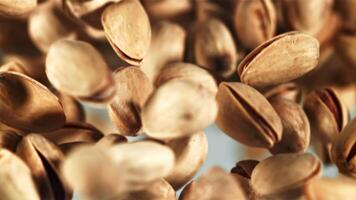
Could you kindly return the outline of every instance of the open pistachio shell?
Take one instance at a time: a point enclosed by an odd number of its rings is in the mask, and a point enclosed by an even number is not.
[[[37,0],[0,0],[0,16],[11,17],[20,17],[25,15],[32,11],[37,5]]]
[[[27,164],[31,170],[33,177],[38,189],[42,199],[60,199],[67,200],[71,199],[72,195],[72,191],[65,181],[61,171],[60,166],[64,160],[64,156],[60,149],[54,144],[42,136],[37,134],[29,134],[22,139],[17,148],[17,153]]]
[[[301,188],[304,188],[307,184],[307,183],[320,176],[321,172],[321,163],[316,157],[311,154],[307,153],[303,154],[294,153],[292,154],[279,154],[268,158],[260,162],[255,168],[252,173],[251,180],[252,185],[254,189],[257,193],[263,197],[271,198],[275,197],[276,199],[280,196],[285,193],[293,194],[291,191]]]
[[[108,67],[103,58],[100,54],[93,46],[85,42],[62,39],[55,42],[50,48],[46,60],[46,73],[49,80],[54,87],[61,92],[83,100],[98,102],[106,102],[111,100],[115,94],[116,90],[113,77]]]
[[[5,124],[12,127],[26,131],[42,132],[54,130],[64,125],[65,117],[62,106],[55,95],[50,92],[47,88],[38,82],[24,75],[14,72],[0,72],[0,90],[2,91],[0,95],[0,121]]]
[[[195,133],[207,127],[214,122],[217,112],[217,106],[215,97],[210,91],[191,81],[187,80],[172,80],[158,88],[151,96],[144,105],[142,113],[142,122],[147,135],[150,137],[158,139],[172,139],[187,136]]]
[[[151,36],[151,29],[149,20],[147,15],[139,0],[126,0],[121,2],[112,4],[107,7],[103,12],[101,21],[107,38],[110,43],[115,51],[120,57],[122,59],[130,64],[135,65],[139,65],[146,54],[150,44]]]
[[[334,140],[348,121],[348,113],[340,98],[335,90],[331,88],[324,88],[326,89],[318,90],[314,91],[308,94],[304,102],[304,109],[309,119],[311,128],[311,132],[317,136],[321,141],[328,143],[333,142]]]
[[[17,145],[20,140],[21,140],[21,136],[15,132],[12,131],[0,130],[0,148],[5,148],[11,151],[15,152],[16,150]]]
[[[331,156],[332,160],[337,166],[340,172],[342,173],[350,176],[356,178],[356,126],[355,128],[356,123],[356,119],[353,119],[342,131],[335,139],[332,145]]]
[[[206,159],[208,151],[208,142],[205,134],[202,130],[201,132],[196,133],[191,136],[183,138],[170,141],[166,144],[169,147],[174,151],[176,158],[176,162],[174,167],[170,173],[165,178],[173,187],[175,190],[179,190],[183,186],[193,177],[203,164]]]
[[[259,87],[278,84],[290,81],[299,77],[314,69],[317,65],[319,56],[319,43],[317,39],[307,34],[296,32],[289,32],[275,37],[257,47],[250,54],[249,53],[239,65],[237,70],[242,82],[250,85]]]
[[[33,181],[30,170],[26,164],[18,157],[14,154],[7,150],[0,147],[0,182],[1,186],[0,189],[0,193],[1,199],[8,200],[17,200],[21,199],[34,200],[41,200],[37,192],[36,187]]]
[[[229,136],[242,143],[251,146],[257,147],[270,148],[277,142],[281,140],[282,134],[282,125],[281,120],[272,106],[263,95],[253,88],[247,85],[240,83],[230,83],[224,82],[219,85],[219,89],[217,95],[217,100],[219,108],[218,115],[216,121],[218,127]]]
[[[117,69],[114,74],[115,79],[117,84],[117,88],[116,95],[113,101],[108,106],[109,115],[116,126],[120,134],[130,136],[134,136],[142,133],[141,110],[143,105],[153,90],[153,85],[144,73],[137,67],[131,66]]]

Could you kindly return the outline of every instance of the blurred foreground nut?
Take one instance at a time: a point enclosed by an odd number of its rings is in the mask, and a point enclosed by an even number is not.
[[[179,26],[178,24],[166,21],[158,22],[153,28],[152,33],[152,38],[149,49],[140,67],[145,73],[149,79],[153,82],[160,73],[161,70],[169,63],[174,62],[178,62],[183,61],[183,59],[185,48],[186,33],[183,27]],[[150,1],[150,4],[155,4],[154,2]]]
[[[32,11],[37,5],[37,0],[0,0],[0,16],[9,17],[20,17],[25,15]]]
[[[214,122],[217,112],[217,106],[215,96],[211,92],[192,81],[186,80],[173,80],[164,84],[155,91],[147,101],[143,107],[142,116],[143,125],[147,135],[150,137],[158,139],[171,139],[188,136],[204,129]]]
[[[60,166],[64,160],[64,156],[60,149],[54,144],[42,136],[37,134],[29,134],[23,138],[17,147],[17,153],[27,164],[31,170],[32,174],[38,190],[42,199],[59,199],[68,200],[72,198],[72,191],[65,181],[61,171]]]
[[[356,184],[356,180],[345,177],[338,177],[334,178],[328,177],[324,177],[322,178],[313,180],[308,186],[307,189],[307,195],[310,199],[321,200],[334,200],[338,199],[347,200],[351,200],[356,199],[356,190],[355,188]]]
[[[114,96],[116,91],[114,79],[108,67],[100,53],[91,45],[85,42],[62,39],[56,42],[51,46],[46,59],[46,73],[51,84],[58,90],[64,93],[86,101],[97,102],[109,102]]]
[[[352,121],[348,123],[342,131],[335,139],[332,145],[331,157],[333,162],[336,164],[340,172],[344,174],[348,175],[354,178],[356,178],[356,119],[353,119]]]
[[[153,90],[153,85],[144,73],[138,67],[130,66],[128,67],[119,68],[114,72],[114,77],[117,84],[116,95],[113,101],[109,104],[108,108],[109,116],[116,126],[120,135],[133,136],[138,135],[142,133],[141,110],[143,105]]]
[[[215,79],[212,76],[209,72],[204,69],[203,69],[196,65],[189,63],[175,62],[177,63],[172,63],[167,65],[164,69],[163,68],[155,81],[155,86],[158,87],[167,82],[173,80],[185,80],[183,79],[189,80],[195,82],[205,88],[212,92],[215,95],[217,92],[217,87]]]
[[[266,148],[270,148],[277,142],[281,140],[282,136],[282,125],[281,120],[272,106],[263,95],[253,88],[247,85],[240,83],[230,83],[224,82],[219,85],[219,89],[217,95],[217,100],[219,108],[218,115],[216,121],[217,126],[225,133],[237,141],[250,146]]]
[[[290,100],[286,99],[279,98],[275,98],[269,101],[279,116],[282,122],[283,128],[282,139],[273,146],[270,150],[271,154],[284,153],[291,153],[304,152],[308,148],[310,141],[310,128],[309,121],[302,107],[296,103]]]
[[[41,200],[38,194],[34,183],[32,177],[31,172],[27,165],[18,157],[14,154],[7,150],[0,147],[0,182],[1,186],[0,189],[0,193],[1,199],[8,200],[17,200],[21,199],[34,200]]]
[[[65,116],[61,105],[56,96],[49,91],[44,85],[27,76],[14,72],[0,72],[0,88],[1,92],[0,99],[0,121],[9,126],[25,131],[42,132],[51,131],[63,126],[65,120]]]
[[[169,174],[165,178],[172,186],[175,190],[179,190],[183,186],[193,177],[203,164],[205,162],[208,152],[208,141],[205,133],[202,131],[192,135],[188,137],[177,139],[170,141],[166,144],[169,147],[175,152],[176,162],[174,167]]]
[[[319,55],[319,43],[317,39],[307,34],[296,32],[288,32],[277,36],[267,41],[256,48],[242,60],[237,69],[241,82],[252,86],[259,87],[278,84],[290,81],[294,79],[298,78],[312,70],[317,66]]]
[[[110,157],[104,149],[93,146],[83,146],[70,153],[62,166],[64,176],[69,185],[76,191],[81,199],[93,200],[104,199],[111,199],[121,193],[126,189],[125,185],[123,182],[125,173],[120,173],[120,167],[114,164]]]
[[[205,200],[217,200],[215,199],[224,200],[230,200],[234,199],[245,200],[246,198],[242,190],[231,174],[224,172],[224,170],[218,167],[213,167],[205,172],[198,180],[193,181],[188,185],[184,189],[179,198],[179,200],[194,200],[198,199]]]
[[[246,48],[252,49],[256,47],[274,36],[276,29],[277,20],[276,11],[273,4],[271,0],[243,0],[236,3],[234,18],[236,32],[241,42]]]
[[[308,94],[304,102],[304,109],[309,119],[311,128],[311,132],[317,136],[321,140],[326,143],[330,143],[334,141],[337,136],[348,121],[348,113],[337,93],[335,89],[329,88],[325,88],[321,90],[316,90]]]
[[[149,19],[140,1],[136,0],[127,0],[112,4],[107,7],[102,14],[101,22],[105,32],[106,37],[119,57],[128,63],[133,65],[137,65],[141,64],[142,60],[146,54],[149,48],[151,37],[151,29]]]
[[[194,52],[196,63],[200,66],[206,69],[212,73],[220,77],[227,78],[231,76],[236,69],[237,61],[237,52],[235,44],[232,35],[229,30],[225,25],[225,24],[218,19],[211,18],[198,23],[194,37]]]
[[[302,154],[294,153],[289,154],[279,154],[268,158],[260,162],[255,168],[252,173],[251,180],[252,185],[257,194],[266,199],[297,199],[305,194],[302,192],[309,182],[321,175],[321,163],[314,155],[307,153]]]

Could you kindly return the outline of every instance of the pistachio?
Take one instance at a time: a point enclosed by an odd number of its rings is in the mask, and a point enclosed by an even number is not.
[[[0,72],[17,72],[22,74],[27,75],[26,69],[25,68],[21,63],[14,61],[10,61],[0,66]]]
[[[0,3],[0,16],[11,17],[20,17],[25,15],[32,11],[36,6],[37,4],[37,0],[15,0],[17,1],[11,0],[1,0]]]
[[[114,80],[110,71],[102,56],[100,54],[93,46],[85,42],[62,39],[56,42],[50,47],[46,60],[46,73],[49,80],[57,90],[64,93],[87,101],[102,102],[106,102],[111,100],[115,94],[115,87]],[[82,84],[74,84],[79,82]]]
[[[336,40],[336,47],[338,55],[344,59],[346,61],[355,69],[356,69],[356,45],[356,34],[349,34],[341,33],[343,34],[339,34]]]
[[[211,18],[199,23],[196,28],[194,44],[194,52],[196,63],[200,66],[206,69],[219,76],[226,78],[232,75],[236,68],[237,62],[237,52],[234,40],[228,28],[219,19]]]
[[[142,62],[141,68],[152,82],[156,79],[157,75],[161,73],[160,72],[168,63],[175,62],[183,61],[185,47],[186,33],[184,29],[180,26],[178,24],[166,21],[162,21],[153,26],[152,34],[152,38],[149,49],[145,57]],[[151,0],[149,4],[155,4]],[[161,0],[156,2],[162,2]],[[172,37],[173,34],[176,37]],[[168,0],[169,2],[172,0]]]
[[[226,200],[237,199],[242,200],[246,199],[242,190],[231,174],[224,172],[224,170],[218,167],[213,167],[205,172],[198,180],[192,182],[185,187],[178,200],[194,200],[196,199],[213,200],[217,199],[222,200]],[[215,191],[219,191],[218,193]]]
[[[68,95],[61,93],[57,93],[57,96],[63,107],[64,112],[66,117],[66,122],[84,122],[85,120],[85,111],[82,105],[74,98]]]
[[[31,170],[35,182],[38,190],[42,199],[71,199],[72,195],[71,189],[64,180],[62,173],[59,167],[64,159],[64,156],[58,147],[54,144],[42,136],[37,134],[29,134],[22,139],[17,148],[17,153],[27,164]]]
[[[355,199],[356,197],[356,191],[355,189],[356,181],[352,179],[344,177],[338,177],[334,178],[328,177],[322,177],[324,178],[317,179],[312,181],[309,185],[307,191],[307,196],[311,199],[329,200],[342,199]]]
[[[0,147],[0,185],[1,183],[0,191],[0,195],[2,199],[11,200],[25,199],[32,200],[41,200],[36,190],[36,188],[31,176],[31,171],[23,161],[14,154],[7,150]]]
[[[338,12],[342,15],[343,21],[343,25],[345,29],[351,31],[355,33],[356,31],[356,12],[355,14],[354,9],[356,6],[356,1],[354,0],[337,0],[336,2],[335,0],[336,6],[337,7],[338,7],[340,12]]]
[[[77,17],[80,17],[99,9],[103,7],[107,4],[115,2],[119,2],[122,0],[86,0],[82,1],[74,0],[63,0],[64,7],[68,9],[70,13]]]
[[[55,95],[50,92],[47,88],[38,82],[24,75],[14,72],[0,72],[0,90],[2,91],[0,97],[0,121],[5,124],[12,127],[26,131],[42,132],[55,130],[63,125],[65,121],[65,116],[61,105]]]
[[[265,92],[264,95],[267,99],[280,98],[284,98],[293,101],[297,103],[300,103],[302,99],[303,91],[302,93],[302,88],[297,85],[294,83],[284,83],[286,84],[281,84]]]
[[[216,124],[221,130],[234,139],[246,145],[258,147],[270,148],[277,142],[281,140],[282,134],[282,125],[281,120],[271,105],[263,95],[253,88],[241,83],[230,83],[224,82],[219,85],[219,89],[217,95],[217,100],[219,108]]]
[[[255,1],[247,0],[243,0],[236,3],[235,13],[234,16],[235,28],[238,36],[240,40],[244,46],[250,49],[254,48],[273,37],[276,31],[276,26],[277,22],[276,11],[271,0],[253,0]]]
[[[332,160],[337,166],[340,172],[342,173],[350,176],[356,178],[356,130],[355,126],[356,122],[356,119],[353,119],[352,121],[348,123],[339,135],[337,136],[332,144],[331,156]]]
[[[187,80],[172,80],[159,87],[151,96],[144,105],[142,112],[142,120],[144,129],[149,137],[152,137],[158,139],[172,139],[187,136],[195,133],[209,126],[215,119],[217,112],[217,106],[215,96],[209,91],[195,83]]]
[[[287,82],[300,77],[313,69],[317,65],[319,56],[319,42],[313,37],[304,33],[294,32],[289,32],[277,36],[267,41],[256,48],[241,61],[237,70],[242,82],[254,86],[259,87],[277,84]]]
[[[185,80],[183,79],[189,80],[195,82],[205,88],[212,92],[215,95],[217,92],[217,87],[215,79],[213,78],[209,72],[193,64],[177,62],[177,63],[168,64],[164,69],[162,69],[155,82],[156,87],[158,87],[169,81],[174,80]]]
[[[142,0],[143,4],[149,16],[155,20],[167,19],[175,19],[183,15],[189,14],[189,12],[192,12],[194,3],[190,0],[182,0],[178,1],[174,0],[164,0],[156,1],[146,0]]]
[[[0,130],[0,148],[5,148],[9,150],[14,152],[16,151],[16,147],[18,143],[21,139],[21,136],[15,132],[12,131]]]
[[[303,190],[307,184],[314,179],[320,176],[321,172],[321,163],[316,157],[311,154],[307,153],[303,154],[294,153],[292,154],[279,154],[268,158],[260,162],[255,168],[252,173],[251,180],[252,185],[254,189],[257,193],[263,197],[273,199],[282,199],[286,197],[289,199],[295,199],[298,195],[302,195],[295,191],[300,189]]]
[[[147,77],[138,67],[131,66],[117,69],[114,74],[114,77],[117,84],[117,88],[116,95],[114,99],[108,107],[110,117],[116,126],[120,134],[130,136],[134,136],[142,133],[142,127],[141,116],[140,116],[142,107],[145,102],[153,90],[153,86]]]
[[[151,29],[148,17],[140,1],[136,0],[126,0],[121,2],[112,4],[107,7],[103,12],[101,21],[107,38],[113,48],[120,58],[132,65],[139,65],[142,61],[143,57],[145,56],[150,44],[151,36]]]
[[[235,167],[231,169],[231,172],[235,179],[238,184],[239,182],[239,184],[244,192],[244,193],[248,199],[252,199],[253,200],[258,198],[253,189],[250,180],[252,172],[255,167],[259,162],[255,160],[242,160],[242,161],[237,162]]]
[[[304,104],[304,109],[309,119],[312,133],[317,135],[319,139],[326,143],[332,142],[337,136],[342,129],[346,124],[348,120],[348,115],[347,111],[337,93],[334,89],[330,88],[324,88],[326,89],[318,90],[314,91],[307,95]]]
[[[166,145],[174,151],[176,159],[176,162],[174,167],[169,174],[165,178],[173,187],[176,190],[180,189],[183,186],[193,177],[200,168],[205,161],[208,153],[208,142],[205,133],[202,131],[187,137],[170,141]]]
[[[272,105],[279,116],[282,122],[283,128],[282,139],[273,146],[269,151],[274,154],[281,153],[291,153],[304,152],[308,148],[310,141],[310,127],[308,118],[301,106],[294,102],[286,99],[279,98],[275,98],[270,101],[271,105]]]
[[[128,142],[127,138],[124,136],[117,134],[108,134],[101,138],[96,144],[96,145],[106,147],[110,147],[117,144],[122,144]]]

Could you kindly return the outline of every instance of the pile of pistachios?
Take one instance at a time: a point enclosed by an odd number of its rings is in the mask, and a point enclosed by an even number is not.
[[[356,200],[356,119],[352,119],[356,111],[356,0],[51,0],[0,0],[0,200],[71,200],[74,193],[82,200],[194,200]],[[208,152],[208,140],[203,130],[215,123],[218,128],[232,139],[248,148],[258,148],[267,155],[261,159],[237,160],[229,173],[217,166],[208,170],[195,180],[193,178],[206,160]],[[102,131],[95,123],[89,123],[83,106],[104,108],[116,129],[115,133]],[[337,168],[339,173],[333,177],[323,176],[323,169],[331,166]]]

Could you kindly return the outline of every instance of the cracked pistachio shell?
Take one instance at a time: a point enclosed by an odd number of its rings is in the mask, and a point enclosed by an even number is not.
[[[205,88],[212,92],[215,95],[217,92],[217,87],[215,79],[212,76],[209,72],[205,70],[194,64],[177,62],[177,63],[168,64],[165,68],[162,69],[155,82],[155,86],[158,87],[167,82],[173,80],[185,80],[183,79],[189,80],[195,82]]]
[[[321,163],[316,157],[311,154],[307,153],[302,154],[296,153],[292,153],[290,154],[280,154],[272,156],[260,162],[255,168],[252,173],[251,180],[252,185],[257,194],[269,198],[273,197],[277,198],[284,193],[289,193],[294,190],[300,188],[304,188],[308,183],[314,179],[319,177],[321,173]]]
[[[32,11],[37,5],[37,0],[0,0],[0,16],[9,17],[21,17],[26,15]]]
[[[214,122],[217,114],[217,105],[214,94],[213,96],[210,91],[191,81],[185,80],[173,80],[164,84],[160,87],[152,94],[143,107],[142,116],[143,126],[146,133],[149,137],[160,139],[171,139],[188,136],[204,129]]]
[[[271,100],[270,102],[273,107],[279,116],[282,122],[283,128],[282,139],[273,146],[270,150],[271,154],[284,153],[290,153],[305,152],[309,146],[310,140],[310,127],[308,118],[304,111],[302,107],[296,103],[290,100],[280,98],[276,98]]]
[[[281,84],[265,92],[264,95],[268,100],[275,98],[282,98],[287,99],[293,101],[297,103],[300,103],[302,99],[303,93],[302,88],[297,85],[294,83],[284,83],[286,84]]]
[[[118,171],[118,173],[125,174],[125,180],[130,187],[128,188],[138,188],[143,185],[148,184],[152,181],[167,176],[173,168],[175,163],[175,156],[173,151],[169,147],[159,144],[155,142],[147,141],[140,141],[142,142],[128,143],[111,146],[107,153],[117,166],[120,166],[122,171]]]
[[[118,134],[108,134],[101,138],[96,144],[98,146],[106,147],[110,147],[114,145],[121,144],[129,142],[128,141],[126,137]]]
[[[234,40],[231,33],[224,23],[216,18],[210,18],[197,25],[197,26],[194,38],[194,52],[196,63],[200,66],[210,71],[214,74],[218,75],[225,78],[231,76],[236,69],[237,61],[237,52]]]
[[[222,169],[218,167],[213,167],[208,170],[197,180],[193,181],[185,187],[178,200],[194,200],[198,199],[211,200],[227,200],[236,199],[243,200],[247,199],[244,194],[238,183],[234,179],[233,175],[227,173]]]
[[[62,165],[62,169],[64,176],[68,183],[78,194],[81,199],[91,200],[106,199],[111,199],[119,193],[126,189],[123,180],[124,174],[119,171],[120,167],[116,166],[104,149],[88,145],[79,148],[70,153]]]
[[[112,102],[108,105],[109,116],[116,126],[119,133],[120,134],[128,136],[133,136],[138,135],[142,133],[141,110],[143,105],[153,90],[153,86],[151,82],[140,68],[133,66],[129,66],[131,67],[126,67],[117,69],[114,74],[114,78],[117,84],[116,95]]]
[[[183,61],[184,53],[185,49],[186,31],[178,24],[167,21],[162,21],[153,26],[152,34],[152,38],[149,49],[145,57],[142,62],[141,68],[153,83],[160,72],[168,63],[175,62],[179,62]]]
[[[0,130],[0,148],[5,148],[11,151],[15,152],[16,150],[17,145],[20,140],[21,140],[21,136],[15,132],[7,130]]]
[[[281,120],[272,106],[263,95],[253,88],[247,85],[240,83],[230,83],[224,82],[219,85],[219,89],[217,95],[217,100],[219,109],[216,121],[217,126],[225,133],[236,140],[246,145],[250,146],[266,148],[270,148],[277,142],[281,140],[282,134],[282,125]]]
[[[0,121],[5,124],[11,127],[25,131],[44,132],[54,130],[63,126],[65,120],[65,116],[61,105],[56,96],[49,91],[45,86],[29,77],[16,72],[1,72],[0,75]]]
[[[17,147],[17,153],[24,161],[29,167],[31,171],[41,197],[41,199],[71,199],[72,195],[72,191],[65,181],[61,171],[60,166],[64,160],[64,156],[60,149],[54,144],[41,135],[35,134],[29,134],[23,138]]]
[[[237,70],[241,80],[244,83],[252,86],[259,87],[277,84],[287,82],[300,77],[316,67],[319,59],[319,44],[318,40],[311,36],[303,33],[295,32],[289,32],[287,33],[276,36],[257,47],[249,54],[245,58],[239,65]]]
[[[331,156],[332,161],[336,164],[340,172],[354,178],[356,178],[356,119],[353,119],[352,121],[348,123],[339,135],[335,139],[332,145]]]
[[[21,199],[32,200],[41,200],[37,192],[36,187],[33,181],[30,170],[26,164],[18,157],[14,154],[8,150],[0,148],[0,182],[1,186],[0,189],[0,193],[1,199],[8,200],[17,200]]]
[[[46,73],[49,80],[54,87],[59,91],[82,100],[97,102],[106,102],[111,100],[114,96],[116,91],[114,79],[108,67],[100,53],[91,45],[85,42],[62,39],[56,42],[50,47],[46,60]]]
[[[237,162],[234,168],[231,169],[231,173],[236,174],[238,174],[247,178],[250,179],[253,171],[256,166],[260,162],[256,160],[242,160],[238,162]]]
[[[330,88],[326,88],[321,90],[316,90],[307,95],[303,107],[309,119],[310,124],[311,128],[311,133],[315,134],[319,139],[326,143],[334,142],[334,140],[348,121],[348,113],[340,98],[338,94],[334,89]]]
[[[276,31],[276,27],[277,21],[276,11],[273,4],[271,0],[244,0],[237,2],[234,15],[234,23],[237,34],[242,44],[246,47],[250,49],[254,48],[273,37]]]
[[[337,53],[344,59],[352,66],[355,68],[356,68],[356,34],[339,34],[336,40],[336,45]]]
[[[307,191],[308,197],[311,199],[322,200],[334,200],[338,199],[349,200],[356,199],[356,190],[355,188],[356,184],[356,180],[345,177],[338,177],[334,178],[328,177],[324,177],[319,179],[313,180],[308,186]]]
[[[107,7],[102,14],[101,22],[105,32],[105,35],[115,51],[121,59],[132,65],[140,65],[149,48],[151,37],[151,29],[149,19],[140,1],[136,0],[126,0],[121,2],[112,4]]]
[[[57,96],[63,107],[64,112],[66,117],[66,122],[84,122],[85,120],[85,111],[82,105],[74,98],[68,95],[62,93],[58,93]]]
[[[44,3],[40,5],[34,10],[29,17],[28,22],[28,30],[30,37],[35,45],[43,52],[46,53],[51,45],[56,41],[63,38],[75,38],[74,28],[68,19],[61,10],[55,7],[55,3],[53,1],[49,1]]]
[[[166,145],[174,151],[176,159],[176,162],[173,169],[171,171],[165,178],[172,186],[176,190],[178,190],[185,185],[188,181],[192,179],[193,177],[203,164],[206,159],[208,151],[208,141],[205,134],[203,131],[196,133],[191,136],[174,140],[169,141]]]

